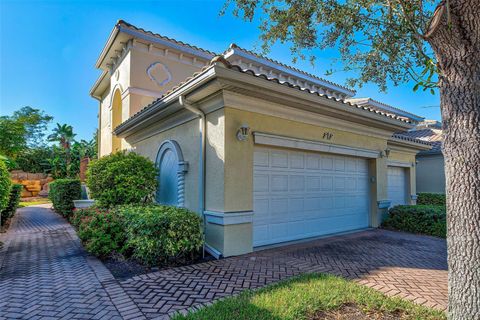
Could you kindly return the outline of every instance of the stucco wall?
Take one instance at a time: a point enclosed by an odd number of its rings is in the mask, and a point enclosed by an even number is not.
[[[137,44],[137,48],[133,48],[131,51],[131,73],[130,84],[132,87],[155,91],[160,93],[164,93],[169,90],[174,86],[183,81],[194,73],[200,70],[201,66],[178,61],[173,54],[168,54],[164,56],[164,52],[151,51],[149,52],[147,47],[142,47],[141,44]],[[166,67],[166,69],[158,67],[152,70],[152,75],[160,82],[165,79],[167,79],[167,72],[171,75],[171,80],[161,86],[160,86],[147,75],[147,70],[152,64],[158,62],[162,64]]]
[[[441,154],[437,155],[421,156],[417,157],[417,176],[416,178],[417,192],[445,193],[445,181],[444,160],[443,156]]]
[[[168,139],[177,141],[182,150],[183,156],[185,161],[188,161],[189,167],[187,174],[185,176],[185,207],[198,212],[199,208],[198,185],[198,176],[199,168],[198,164],[200,140],[199,124],[199,120],[195,119],[172,129],[162,132],[140,141],[132,142],[133,147],[136,153],[147,157],[155,162],[160,146],[163,141]]]

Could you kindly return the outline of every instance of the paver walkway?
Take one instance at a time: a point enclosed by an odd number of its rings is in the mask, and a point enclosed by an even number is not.
[[[169,269],[134,277],[123,281],[116,281],[107,269],[96,259],[85,254],[72,228],[62,219],[47,209],[23,208],[17,215],[7,236],[1,240],[7,242],[0,252],[0,265],[4,261],[0,275],[0,318],[40,316],[90,318],[116,317],[129,318],[166,318],[173,313],[199,307],[220,298],[235,294],[247,288],[256,288],[305,272],[326,272],[349,278],[393,296],[399,296],[432,307],[445,310],[447,302],[447,270],[445,241],[435,238],[378,230],[369,231],[319,240],[256,252],[246,255],[189,266]]]
[[[13,220],[7,234],[0,235],[0,240],[4,243],[0,251],[0,319],[38,319],[42,318],[57,319],[118,319],[125,318],[124,310],[114,304],[119,301],[127,306],[131,305],[136,306],[130,301],[122,301],[126,297],[118,294],[119,286],[113,277],[100,261],[87,255],[81,246],[78,238],[70,225],[63,219],[45,206],[36,206],[19,209]],[[133,314],[140,315],[139,310],[135,307]]]

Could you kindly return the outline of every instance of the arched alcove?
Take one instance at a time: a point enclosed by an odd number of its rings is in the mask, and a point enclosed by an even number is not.
[[[167,205],[184,206],[184,176],[188,169],[188,163],[184,161],[181,149],[177,142],[173,140],[165,140],[160,146],[156,159],[156,166],[158,170],[158,186],[156,196],[156,202]]]

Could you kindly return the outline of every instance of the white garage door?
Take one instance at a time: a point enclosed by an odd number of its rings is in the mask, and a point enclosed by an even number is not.
[[[254,189],[253,242],[254,246],[258,246],[335,233],[365,228],[369,226],[369,201],[368,165],[366,159],[329,154],[309,153],[291,150],[256,148],[254,154]]]
[[[388,177],[387,175],[388,183],[388,198],[391,202],[391,207],[398,205],[402,205],[407,204],[407,188],[406,184],[407,180],[406,177],[406,172],[405,168],[401,167],[397,167],[389,166],[388,169]]]

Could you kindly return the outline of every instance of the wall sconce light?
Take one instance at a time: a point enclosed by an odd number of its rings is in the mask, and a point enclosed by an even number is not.
[[[387,148],[387,150],[386,148],[383,152],[382,150],[381,156],[382,158],[384,157],[388,158],[391,150]]]
[[[243,124],[238,130],[236,136],[239,141],[247,141],[249,136],[250,128],[248,125],[249,124]]]

